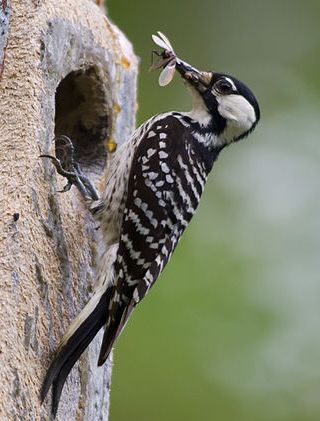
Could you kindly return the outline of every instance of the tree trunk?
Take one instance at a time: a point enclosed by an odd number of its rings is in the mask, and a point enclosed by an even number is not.
[[[101,186],[107,170],[107,147],[127,139],[132,131],[135,123],[137,61],[128,42],[115,26],[104,16],[100,1],[78,0],[1,0],[0,5],[0,87],[1,91],[0,114],[0,201],[1,205],[0,224],[0,265],[1,284],[0,307],[1,343],[0,354],[0,420],[33,420],[46,419],[49,412],[49,401],[41,407],[39,400],[40,386],[54,350],[67,326],[83,307],[94,285],[96,244],[94,224],[74,186],[68,193],[58,193],[65,183],[48,160],[39,159],[41,153],[52,153],[53,137],[60,134],[70,135],[74,143],[77,159],[88,176]],[[61,420],[108,420],[111,362],[103,368],[97,368],[97,359],[101,335],[98,335],[71,373],[63,392],[57,418]]]

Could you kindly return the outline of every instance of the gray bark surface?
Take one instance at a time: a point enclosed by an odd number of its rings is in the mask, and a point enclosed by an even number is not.
[[[49,160],[39,159],[41,153],[54,153],[53,136],[66,133],[74,140],[76,155],[87,175],[96,182],[97,187],[102,186],[107,169],[107,145],[124,142],[128,138],[135,125],[137,61],[130,44],[116,27],[104,16],[100,1],[80,0],[3,0],[0,4],[1,37],[0,42],[0,273],[1,284],[0,305],[0,420],[31,420],[48,419],[50,398],[41,406],[39,400],[40,387],[53,352],[68,325],[84,306],[94,286],[96,245],[94,224],[74,186],[68,193],[57,193],[65,184],[65,180],[58,176]],[[96,368],[101,334],[96,338],[72,371],[63,391],[57,420],[108,420],[111,374],[111,362],[107,363],[104,368]]]

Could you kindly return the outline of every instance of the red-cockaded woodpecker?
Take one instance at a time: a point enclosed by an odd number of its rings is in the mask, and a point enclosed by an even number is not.
[[[56,158],[49,156],[59,172],[68,179],[68,188],[74,183],[87,200],[91,200],[90,209],[99,226],[104,248],[97,269],[98,277],[96,290],[86,306],[73,322],[61,340],[43,384],[41,396],[43,401],[51,385],[53,390],[52,413],[56,414],[63,385],[72,367],[100,329],[105,328],[98,364],[102,365],[108,357],[117,338],[125,326],[134,308],[145,296],[157,279],[170,258],[178,242],[198,206],[208,176],[217,157],[225,147],[246,137],[257,126],[260,116],[258,103],[250,89],[237,79],[222,73],[199,71],[177,57],[168,39],[159,32],[153,39],[164,51],[159,55],[160,61],[154,68],[163,68],[159,81],[162,86],[169,83],[175,70],[179,72],[192,95],[193,107],[191,112],[169,112],[153,116],[135,131],[130,139],[118,149],[111,160],[105,190],[100,198],[73,158],[71,145],[67,168]]]

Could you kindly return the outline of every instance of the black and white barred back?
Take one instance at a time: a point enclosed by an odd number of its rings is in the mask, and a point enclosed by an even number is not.
[[[209,129],[201,128],[200,124],[181,112],[154,116],[139,129],[139,135],[132,138],[134,151],[127,183],[126,199],[123,209],[123,219],[120,229],[121,234],[114,267],[116,277],[108,307],[108,314],[105,332],[98,365],[103,363],[110,353],[113,343],[124,327],[134,307],[145,295],[156,280],[171,256],[184,230],[190,221],[199,203],[207,177],[220,150],[207,144]]]
[[[94,293],[85,307],[72,323],[61,340],[44,380],[41,395],[43,401],[52,385],[52,415],[56,414],[63,385],[74,364],[101,328],[105,328],[98,364],[103,364],[136,305],[142,300],[156,280],[167,263],[198,205],[209,173],[215,160],[223,148],[248,136],[255,128],[260,118],[259,104],[252,92],[245,84],[229,75],[221,73],[200,71],[177,57],[169,41],[161,32],[152,38],[164,51],[158,55],[160,62],[155,64],[154,69],[162,69],[159,81],[161,85],[167,84],[172,78],[174,71],[178,71],[193,96],[193,110],[188,113],[173,112],[154,116],[136,130],[130,140],[122,145],[110,161],[105,191],[100,200],[95,189],[76,163],[71,162],[72,172],[64,170],[55,157],[44,155],[52,160],[60,174],[68,179],[68,186],[75,184],[85,199],[93,198],[89,206],[98,223],[101,237],[97,270],[97,285]]]

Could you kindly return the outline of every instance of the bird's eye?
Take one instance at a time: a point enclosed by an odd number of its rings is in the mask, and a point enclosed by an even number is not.
[[[214,84],[214,88],[218,93],[223,94],[225,95],[230,93],[233,91],[233,87],[231,83],[228,80],[224,79],[220,79]]]

